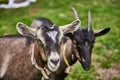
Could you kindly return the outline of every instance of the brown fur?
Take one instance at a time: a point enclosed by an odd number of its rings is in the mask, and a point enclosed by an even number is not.
[[[0,69],[2,65],[4,61],[3,61],[5,56],[8,55],[10,55],[11,58],[8,64],[8,67],[5,69],[7,69],[4,75],[4,76],[1,77],[5,80],[38,80],[38,79],[40,80],[42,76],[40,72],[41,71],[39,71],[32,66],[31,59],[30,60],[31,56],[31,52],[30,48],[32,43],[34,44],[34,39],[30,38],[31,37],[15,36],[10,36],[12,37],[6,36],[8,37],[4,37],[0,38]],[[0,71],[2,74],[1,70]]]

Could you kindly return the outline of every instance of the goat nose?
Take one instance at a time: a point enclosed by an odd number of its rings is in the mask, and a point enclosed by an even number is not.
[[[58,64],[59,60],[60,59],[51,59],[50,61],[56,66]]]

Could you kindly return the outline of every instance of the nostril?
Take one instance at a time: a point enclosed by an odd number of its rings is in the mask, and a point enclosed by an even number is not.
[[[57,65],[59,61],[59,59],[51,59],[50,61],[55,65]]]

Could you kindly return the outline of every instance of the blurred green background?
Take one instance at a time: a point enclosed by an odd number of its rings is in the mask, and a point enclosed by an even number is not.
[[[74,19],[71,7],[75,7],[79,14],[80,19],[84,28],[87,26],[87,15],[88,9],[90,9],[92,14],[93,29],[101,29],[107,27],[111,27],[111,31],[107,34],[96,39],[96,42],[92,52],[92,66],[90,71],[84,71],[79,63],[75,64],[72,70],[69,75],[70,76],[67,76],[66,80],[120,80],[120,1],[118,0],[37,0],[37,2],[33,3],[26,7],[15,9],[0,9],[0,36],[6,35],[9,34],[16,34],[17,32],[16,27],[16,23],[18,22],[22,22],[28,25],[30,25],[33,19],[37,18],[38,17],[46,17],[53,21],[54,23],[58,25],[62,25],[67,24],[73,21]]]

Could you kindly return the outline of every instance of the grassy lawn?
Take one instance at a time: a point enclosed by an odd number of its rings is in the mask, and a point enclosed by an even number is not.
[[[16,23],[18,22],[22,22],[28,25],[30,25],[33,19],[37,18],[38,17],[46,17],[53,21],[55,24],[59,25],[63,25],[71,22],[74,20],[73,15],[71,8],[74,7],[75,7],[79,14],[82,24],[82,26],[87,26],[87,15],[88,9],[90,9],[92,14],[93,29],[99,29],[107,27],[111,27],[111,31],[106,35],[97,38],[93,51],[92,56],[92,67],[90,71],[84,71],[78,61],[77,65],[76,63],[70,74],[66,79],[67,80],[105,80],[105,77],[102,77],[98,70],[99,68],[104,69],[109,69],[120,62],[120,19],[120,1],[118,0],[37,0],[37,2],[36,3],[32,3],[30,6],[22,8],[16,9],[0,9],[0,35],[12,34],[16,34],[17,32],[16,27]],[[112,78],[109,76],[111,79],[106,79],[109,80],[120,80],[120,72],[116,77],[116,75]],[[97,67],[99,63],[99,67],[96,68],[96,65]]]

